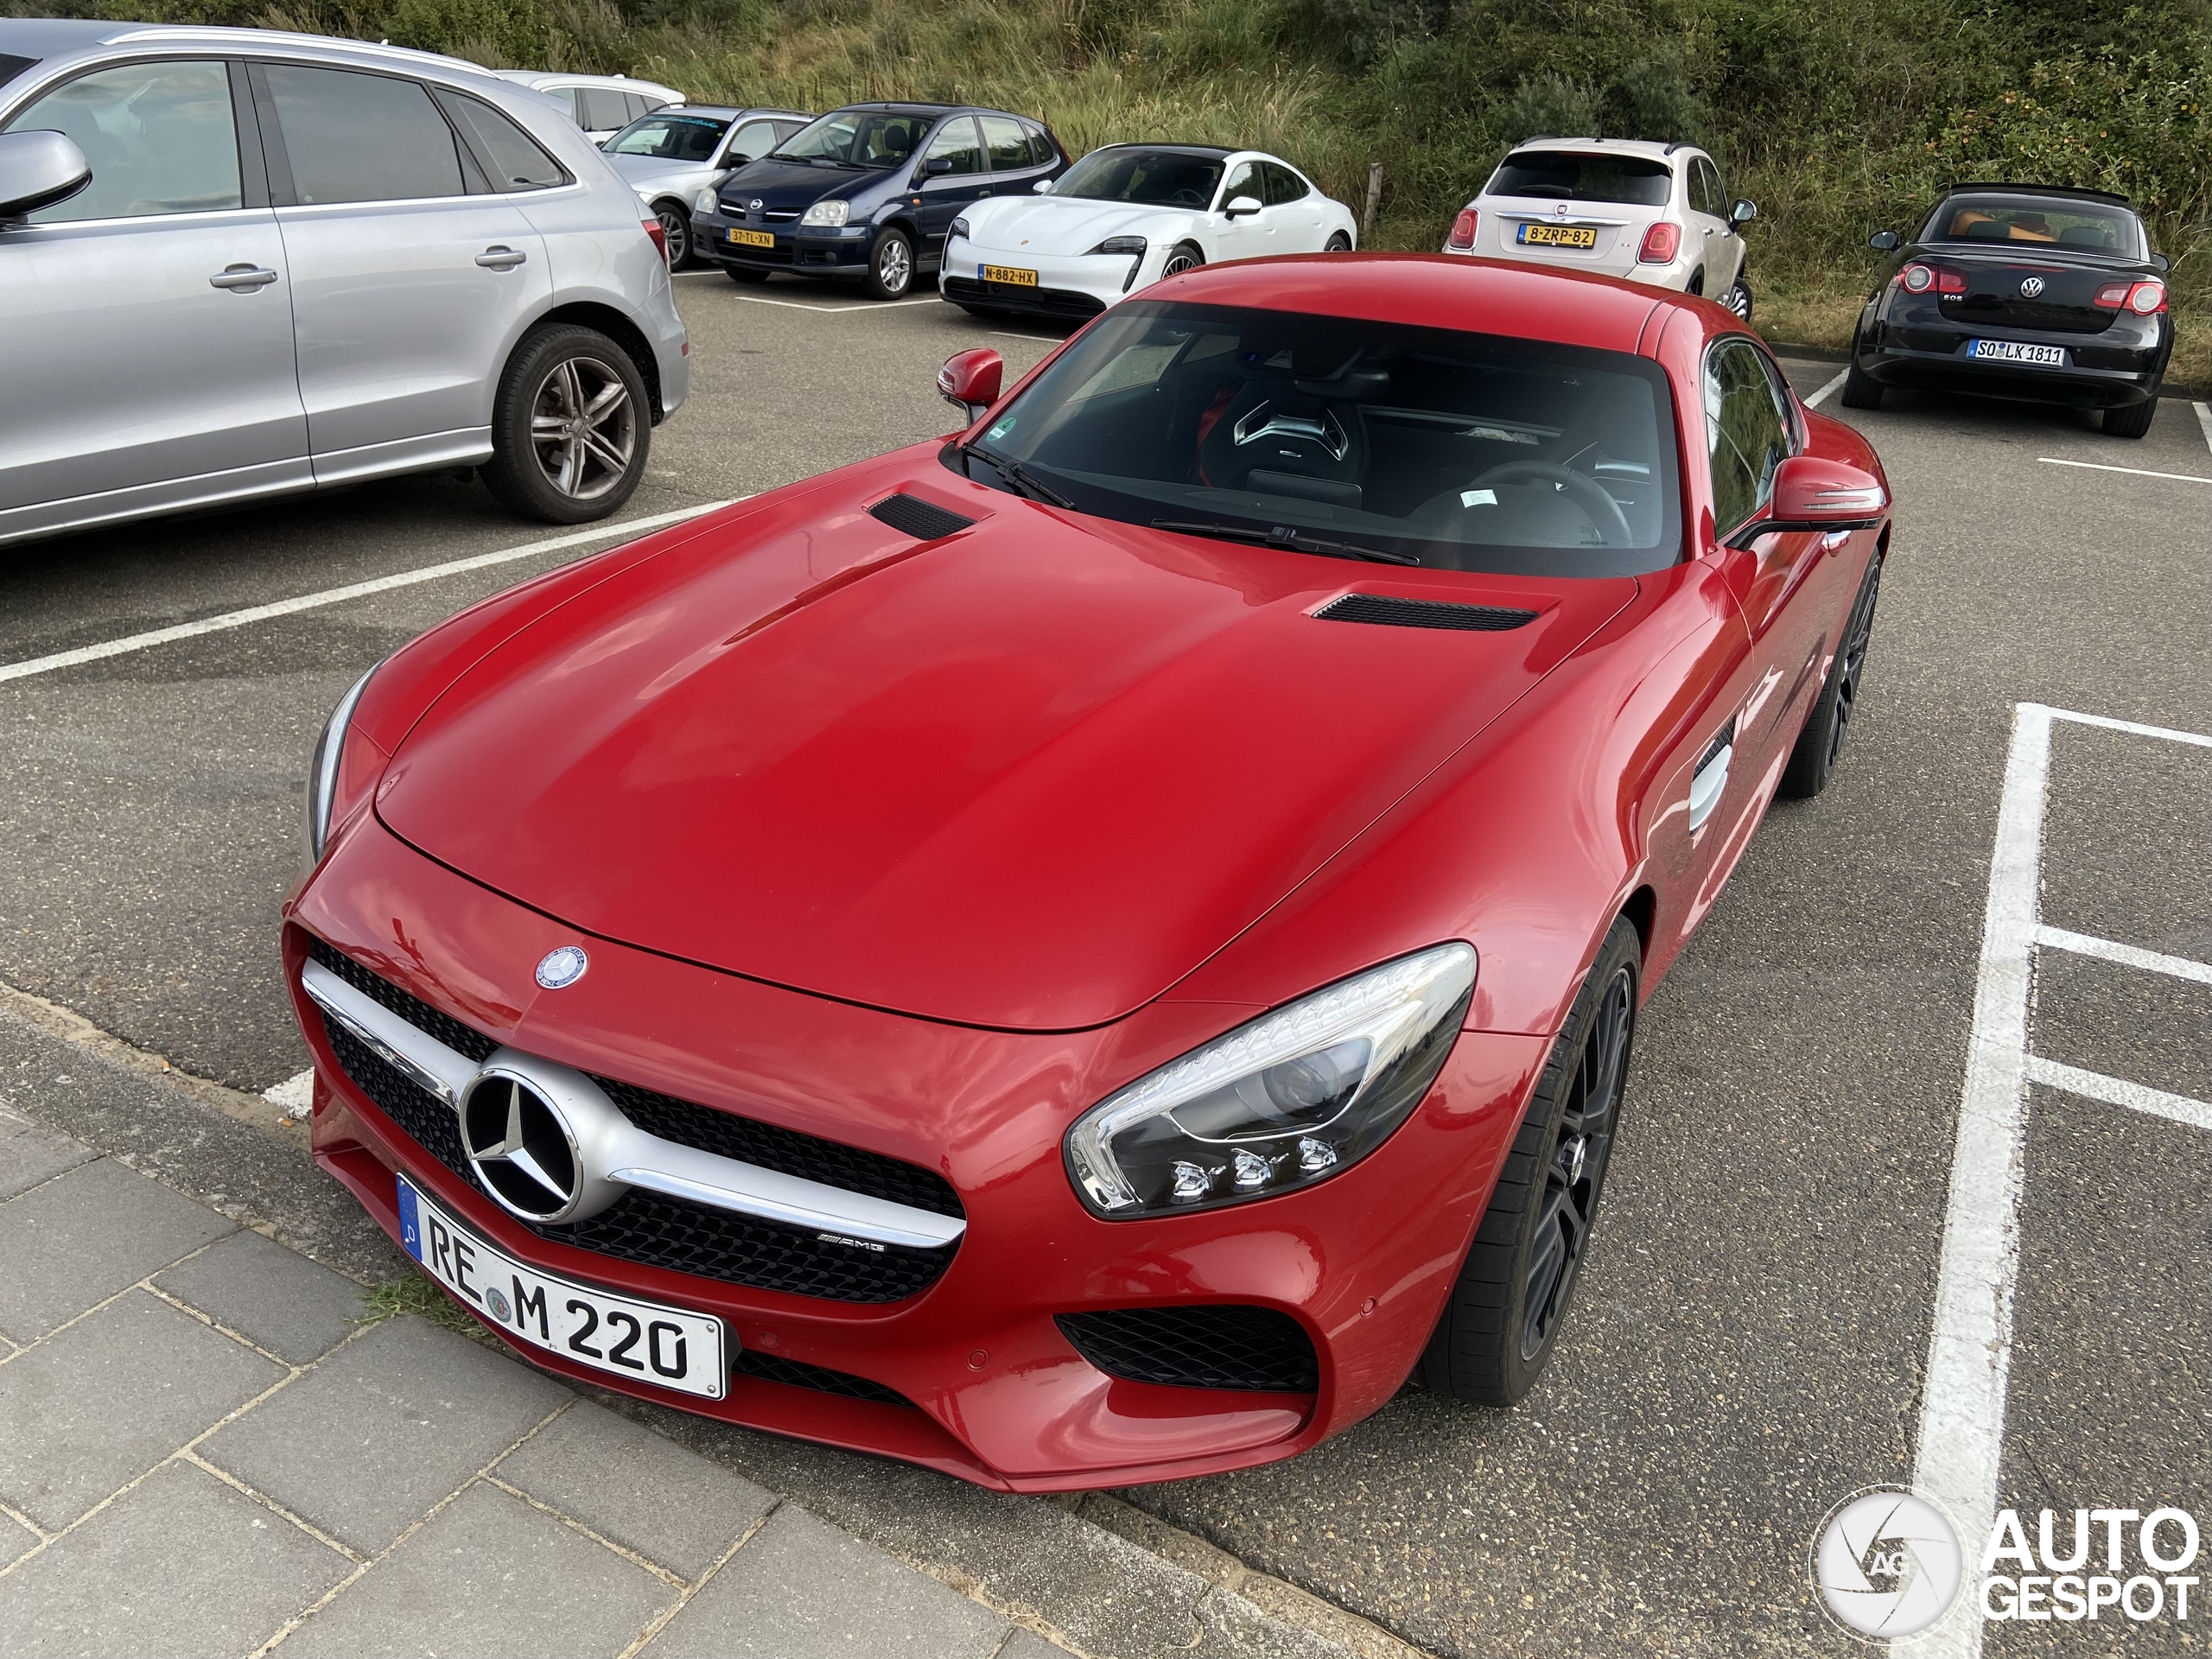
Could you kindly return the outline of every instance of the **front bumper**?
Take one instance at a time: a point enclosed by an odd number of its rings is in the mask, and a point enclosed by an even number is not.
[[[720,265],[766,271],[793,271],[809,275],[858,279],[868,276],[874,228],[865,223],[837,227],[799,227],[796,222],[766,223],[694,211],[691,219],[696,256]],[[731,243],[728,236],[733,230],[768,233],[775,238],[771,248]]]
[[[2171,330],[2158,320],[2117,319],[2099,334],[2024,328],[1994,323],[1976,326],[1944,317],[1935,305],[1922,302],[1903,315],[1873,315],[1862,323],[1854,353],[1860,370],[1884,386],[1975,394],[2094,410],[2133,406],[2155,397],[2171,348]],[[1979,337],[2058,346],[2068,353],[2068,365],[2061,368],[1984,361],[1964,356],[1967,341]]]
[[[1206,1473],[1289,1457],[1373,1412],[1396,1391],[1427,1341],[1544,1056],[1542,1039],[1467,1032],[1414,1117],[1370,1158],[1318,1188],[1239,1208],[1143,1222],[1102,1223],[1081,1207],[1063,1168],[1058,1138],[1075,1114],[1116,1086],[1219,1030],[1223,1011],[1161,1002],[1108,1030],[1076,1036],[976,1032],[853,1007],[592,939],[587,976],[557,994],[536,989],[532,966],[577,932],[469,883],[401,843],[362,814],[289,909],[284,956],[296,1006],[315,1059],[315,1155],[397,1237],[396,1171],[518,1259],[549,1272],[721,1317],[741,1349],[772,1363],[736,1374],[722,1402],[692,1400],[518,1347],[524,1357],[561,1375],[734,1422],[907,1459],[1007,1491],[1076,1490]],[[590,1072],[938,1171],[958,1192],[969,1228],[940,1277],[899,1300],[868,1304],[733,1282],[560,1243],[522,1225],[404,1130],[346,1071],[298,980],[310,932],[446,1015],[505,1044]],[[1311,1393],[1172,1386],[1109,1374],[1084,1358],[1054,1316],[1211,1304],[1273,1309],[1294,1320],[1314,1351]]]
[[[1167,255],[1165,247],[1149,246],[1143,256],[1114,255],[1035,256],[1027,250],[982,249],[963,238],[950,242],[940,278],[940,293],[953,302],[1071,321],[1087,320],[1156,280]],[[987,266],[1035,272],[1035,285],[988,281],[982,275]]]

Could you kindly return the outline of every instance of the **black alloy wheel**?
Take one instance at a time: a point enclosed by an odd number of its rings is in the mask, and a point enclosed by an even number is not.
[[[654,213],[663,233],[667,266],[672,271],[688,269],[694,260],[690,216],[671,202],[663,201],[655,205]]]
[[[1338,232],[1330,237],[1324,251],[1328,253],[1341,253],[1351,251],[1352,245],[1351,239],[1344,232]]]
[[[1808,798],[1824,791],[1836,769],[1856,709],[1878,596],[1882,558],[1878,553],[1870,564],[1845,626],[1843,637],[1822,691],[1798,738],[1777,792],[1785,798]]]
[[[1588,1241],[1615,1146],[1639,999],[1643,943],[1634,925],[1623,917],[1609,931],[1554,1045],[1444,1308],[1414,1375],[1425,1387],[1466,1403],[1507,1408],[1526,1396],[1555,1347],[1587,1255]]]
[[[905,232],[888,228],[879,236],[870,255],[869,272],[865,286],[869,296],[884,301],[902,298],[912,286],[915,272],[912,246]]]
[[[486,486],[512,510],[553,523],[582,523],[607,517],[628,500],[643,475],[650,447],[652,413],[644,377],[626,352],[601,333],[574,325],[553,325],[524,338],[503,374],[493,415],[493,456],[480,471]]]
[[[1162,278],[1173,276],[1203,265],[1205,262],[1204,252],[1194,244],[1185,242],[1172,248],[1163,265]]]
[[[1739,276],[1723,296],[1719,302],[1728,310],[1741,320],[1748,322],[1751,317],[1755,302],[1749,285]]]

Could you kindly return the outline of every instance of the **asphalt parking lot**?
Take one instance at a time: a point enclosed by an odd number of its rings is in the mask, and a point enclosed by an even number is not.
[[[2212,1099],[2212,969],[2211,852],[2212,710],[2212,440],[2187,403],[2168,400],[2147,439],[2126,443],[2065,412],[1894,393],[1883,411],[1849,415],[1881,450],[1899,504],[1864,696],[1842,772],[1821,798],[1777,805],[1698,938],[1644,1013],[1606,1210],[1572,1325],[1544,1383],[1518,1411],[1484,1414],[1409,1392],[1361,1427],[1288,1465],[1124,1494],[1137,1505],[1437,1655],[1851,1651],[1806,1588],[1806,1544],[1829,1506],[1859,1486],[1913,1478],[1925,1404],[1958,1404],[1929,1361],[1942,1273],[1984,1230],[2012,1273],[2010,1395],[1942,1444],[1988,1440],[2004,1504],[2212,1510],[2212,1131],[2177,1109]],[[0,550],[0,977],[195,1074],[258,1093],[307,1064],[277,978],[276,910],[300,866],[305,754],[330,706],[369,663],[467,602],[622,537],[619,524],[582,540],[511,519],[474,483],[433,478]],[[882,307],[784,280],[745,291],[709,272],[677,280],[696,352],[693,403],[658,432],[650,475],[624,517],[652,518],[761,490],[947,429],[932,377],[950,352],[988,344],[1019,373],[1054,343],[1049,332],[972,320],[929,298]],[[1991,1033],[1985,922],[2023,703],[2149,728],[2050,720],[2047,785],[2035,798],[2020,1031]],[[2014,1185],[1954,1192],[1962,1091],[1986,1048],[2031,1077]],[[512,550],[506,560],[26,674],[8,670],[112,640]],[[2106,1624],[1992,1626],[1987,1652],[2088,1650],[2114,1639]],[[2196,1622],[2131,1626],[2142,1651],[2196,1651]],[[811,1479],[874,1481],[855,1458],[806,1453]],[[1791,363],[1802,392],[1827,385],[1836,365]]]

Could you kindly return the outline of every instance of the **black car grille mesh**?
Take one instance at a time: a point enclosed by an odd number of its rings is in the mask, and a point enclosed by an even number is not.
[[[1271,1392],[1313,1393],[1318,1389],[1318,1363],[1310,1338],[1294,1319],[1277,1310],[1253,1306],[1187,1304],[1057,1315],[1054,1322],[1081,1356],[1094,1367],[1115,1377],[1171,1386]]]
[[[1104,311],[1105,303],[1088,293],[983,282],[974,279],[946,276],[940,279],[939,292],[957,303],[996,306],[1074,319],[1086,319]]]
[[[319,939],[310,938],[308,950],[315,961],[387,1009],[448,1047],[481,1065],[501,1044],[419,1000]]]
[[[795,1386],[849,1398],[912,1408],[912,1402],[895,1390],[871,1380],[828,1368],[747,1349],[741,1351],[732,1364],[733,1374]]]
[[[1510,631],[1534,620],[1537,613],[1534,611],[1359,593],[1344,594],[1313,613],[1316,620],[1419,628],[1486,632]]]
[[[894,529],[921,540],[933,540],[953,534],[975,524],[976,520],[906,493],[893,493],[867,509],[874,518]]]
[[[931,1250],[836,1244],[816,1234],[634,1188],[605,1212],[567,1226],[524,1224],[548,1240],[620,1259],[741,1285],[849,1302],[884,1303],[913,1295],[934,1282],[950,1264],[957,1243]],[[900,1160],[721,1112],[611,1080],[597,1079],[628,1116],[651,1134],[851,1191],[958,1217],[963,1211],[944,1178]],[[483,1191],[467,1161],[454,1111],[327,1017],[322,1023],[334,1055],[350,1079],[403,1133],[459,1177]],[[414,1011],[445,1017],[317,942],[316,959],[346,963],[353,973],[332,967],[367,994],[378,995],[365,981],[385,986],[379,1001],[426,1031]],[[478,1035],[480,1060],[498,1046]]]

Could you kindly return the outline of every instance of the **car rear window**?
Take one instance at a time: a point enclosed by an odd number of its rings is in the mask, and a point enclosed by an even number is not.
[[[1673,419],[1664,370],[1630,354],[1335,316],[1141,300],[1125,302],[1094,324],[990,424],[964,463],[969,476],[990,484],[1018,483],[984,456],[998,456],[1087,513],[1133,524],[1227,526],[1249,538],[1297,537],[1341,542],[1433,568],[1579,576],[1637,574],[1675,563],[1681,538]]]
[[[1498,168],[1484,194],[1555,200],[1580,200],[1656,207],[1667,203],[1672,173],[1666,162],[1644,157],[1575,152],[1524,151],[1510,156]]]
[[[1052,188],[1055,195],[1160,206],[1176,206],[1202,210],[1210,206],[1224,165],[1221,159],[1167,150],[1118,148],[1091,152],[1063,175]]]
[[[2143,257],[2146,248],[2139,220],[2127,208],[2069,199],[2008,194],[1977,194],[1953,196],[1937,208],[1919,238],[1924,242],[1991,242],[2042,246],[2063,246],[2135,259]]]

